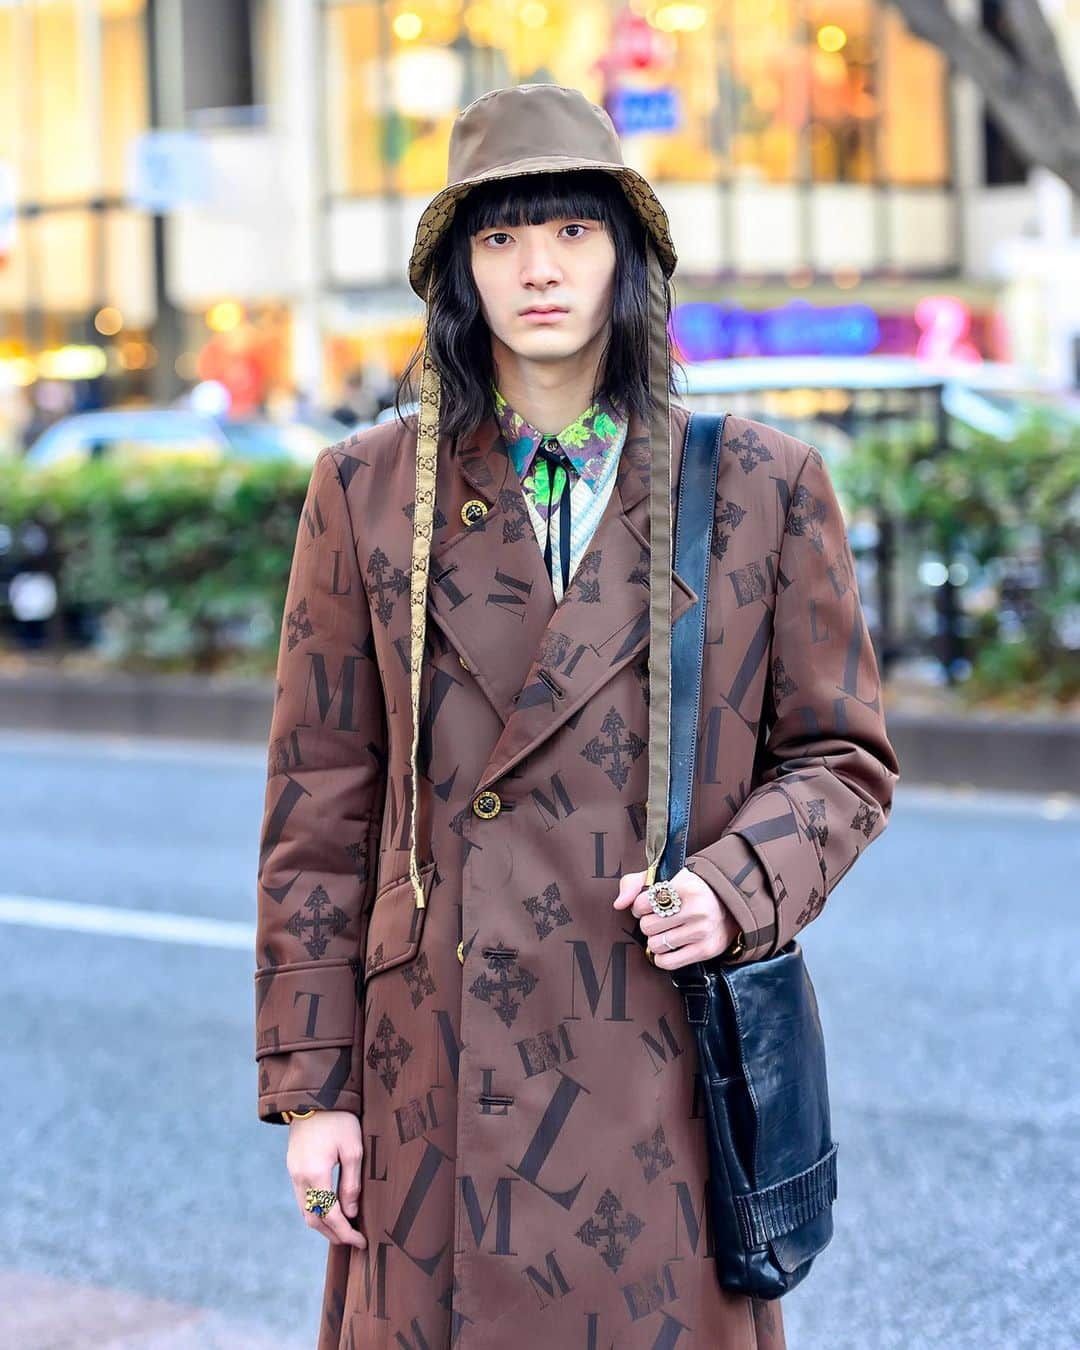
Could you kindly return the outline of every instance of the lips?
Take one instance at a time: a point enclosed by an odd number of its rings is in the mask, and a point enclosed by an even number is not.
[[[566,313],[567,311],[564,307],[556,306],[543,306],[541,307],[531,307],[521,312],[521,317],[525,317],[532,314],[547,314]]]

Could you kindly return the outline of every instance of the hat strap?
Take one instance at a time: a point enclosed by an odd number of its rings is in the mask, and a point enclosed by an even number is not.
[[[668,820],[671,682],[670,678],[672,533],[671,506],[670,355],[663,273],[659,257],[651,237],[647,247],[648,296],[648,354],[650,482],[649,504],[650,556],[649,583],[649,686],[648,783],[646,803],[646,886],[652,885],[666,843]]]
[[[649,681],[648,780],[646,804],[646,885],[651,885],[666,844],[668,825],[671,681],[670,658],[671,637],[672,501],[670,409],[670,358],[663,273],[659,257],[650,239],[647,249],[648,293],[648,356],[650,477],[649,510],[650,549],[649,622]],[[417,908],[425,907],[424,888],[417,864],[417,826],[420,789],[417,761],[421,674],[426,622],[426,598],[434,513],[437,451],[441,405],[441,378],[425,341],[420,388],[410,582],[410,677],[412,736],[410,752],[411,794],[409,836],[409,872]],[[428,278],[428,307],[434,285],[434,268]]]
[[[410,679],[412,736],[410,754],[411,795],[409,837],[409,872],[417,908],[425,908],[424,888],[417,864],[417,827],[420,790],[418,766],[419,712],[422,664],[426,624],[426,600],[436,485],[436,461],[441,409],[441,379],[425,338],[420,388],[413,518],[410,600]],[[428,278],[428,299],[429,313],[435,273],[433,267]]]

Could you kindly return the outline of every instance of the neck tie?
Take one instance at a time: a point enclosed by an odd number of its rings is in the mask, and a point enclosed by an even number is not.
[[[541,443],[537,450],[537,466],[543,464],[550,485],[546,540],[544,554],[545,564],[554,582],[552,566],[551,517],[557,506],[559,511],[559,544],[562,591],[569,585],[571,534],[570,517],[570,463],[558,440],[553,437]]]

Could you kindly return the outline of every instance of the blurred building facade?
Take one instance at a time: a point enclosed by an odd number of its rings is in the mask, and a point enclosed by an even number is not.
[[[1055,327],[1034,319],[1031,285],[1019,285],[1009,242],[1038,236],[1048,188],[1036,193],[967,80],[951,78],[941,54],[911,36],[887,0],[720,0],[707,4],[643,0],[24,0],[0,0],[0,386],[38,376],[99,375],[113,398],[165,396],[182,382],[216,372],[254,401],[282,384],[332,402],[348,369],[370,362],[396,373],[419,337],[420,307],[403,280],[415,224],[424,202],[444,181],[449,130],[457,110],[486,90],[503,84],[550,80],[575,85],[608,108],[621,131],[627,160],[654,181],[671,217],[680,257],[676,296],[699,320],[686,329],[704,356],[750,351],[764,340],[753,315],[797,301],[805,308],[788,324],[829,350],[851,340],[836,306],[854,306],[877,317],[877,351],[914,352],[929,323],[971,324],[964,341],[978,354],[1078,377],[1062,356],[1080,323],[1066,313]],[[971,23],[993,17],[993,0],[946,0]],[[1076,13],[1053,6],[1067,54],[1077,54]]]

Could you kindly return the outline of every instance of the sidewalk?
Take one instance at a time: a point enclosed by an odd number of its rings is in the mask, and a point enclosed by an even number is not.
[[[0,727],[59,732],[181,737],[253,744],[266,744],[274,694],[272,677],[156,675],[103,672],[85,664],[48,662],[6,654],[0,664]],[[906,783],[1048,793],[1080,794],[1080,702],[1065,710],[988,708],[968,712],[955,692],[898,677],[885,686],[886,723]]]

